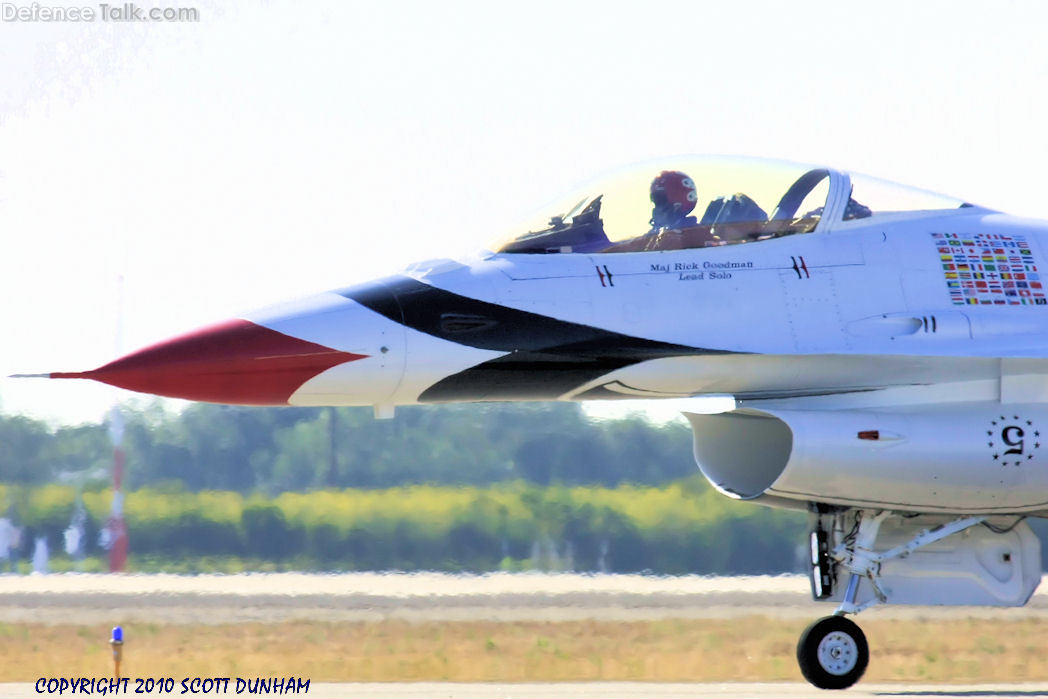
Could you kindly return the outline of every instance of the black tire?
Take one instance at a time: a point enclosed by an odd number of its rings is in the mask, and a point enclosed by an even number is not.
[[[813,685],[821,689],[845,689],[856,683],[865,672],[869,659],[868,645],[864,633],[854,622],[842,616],[830,616],[815,621],[802,633],[797,646],[797,659],[802,674]]]

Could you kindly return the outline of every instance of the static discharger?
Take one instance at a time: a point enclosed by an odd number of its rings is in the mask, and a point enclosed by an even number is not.
[[[111,638],[109,639],[109,643],[112,649],[112,653],[114,665],[114,679],[119,680],[121,676],[120,669],[122,658],[122,651],[124,642],[123,635],[123,631],[121,626],[115,626],[112,630]]]

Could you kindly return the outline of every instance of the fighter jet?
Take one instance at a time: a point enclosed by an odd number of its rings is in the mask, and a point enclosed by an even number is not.
[[[370,405],[383,417],[400,405],[462,401],[676,399],[694,431],[694,457],[708,481],[726,497],[809,512],[812,597],[837,605],[834,613],[811,624],[798,641],[797,658],[805,678],[820,688],[845,688],[858,680],[868,665],[868,645],[860,628],[848,617],[876,604],[1023,606],[1041,580],[1040,544],[1024,518],[1048,515],[1048,303],[1041,273],[1048,268],[1048,222],[1020,219],[966,202],[827,167],[727,158],[689,158],[631,168],[591,184],[479,254],[414,264],[400,274],[268,308],[146,348],[91,371],[48,374],[53,378],[86,378],[141,392],[216,403],[307,406]],[[735,409],[709,415],[701,397],[732,396]]]

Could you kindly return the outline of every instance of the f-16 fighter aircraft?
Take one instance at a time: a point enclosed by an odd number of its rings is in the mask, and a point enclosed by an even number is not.
[[[1041,274],[1048,266],[1048,222],[1024,220],[954,199],[824,167],[727,159],[685,159],[626,171],[594,185],[479,255],[418,263],[400,274],[259,311],[152,346],[91,371],[49,374],[54,378],[88,378],[137,391],[201,401],[254,405],[371,405],[383,416],[399,405],[459,401],[678,399],[694,431],[694,454],[701,472],[726,497],[809,512],[812,597],[838,605],[835,613],[813,623],[800,638],[796,655],[805,678],[820,688],[845,688],[861,678],[869,659],[863,631],[847,617],[876,604],[1023,606],[1041,581],[1040,543],[1023,519],[1048,515],[1048,302]],[[734,410],[708,415],[694,399],[712,394],[734,396]]]

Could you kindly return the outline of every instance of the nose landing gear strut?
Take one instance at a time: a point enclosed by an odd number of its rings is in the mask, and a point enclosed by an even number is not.
[[[869,661],[869,651],[864,632],[844,614],[856,614],[875,604],[887,602],[890,592],[885,588],[881,573],[881,564],[886,561],[905,558],[921,547],[934,543],[984,522],[986,518],[981,516],[963,517],[919,531],[907,541],[882,552],[875,551],[874,546],[881,524],[895,513],[884,511],[873,513],[860,510],[854,512],[854,526],[848,534],[839,537],[839,543],[831,548],[830,535],[820,516],[811,537],[811,579],[813,596],[818,600],[833,597],[835,573],[849,572],[848,583],[841,602],[835,614],[815,621],[802,633],[797,646],[797,659],[802,674],[814,686],[824,689],[843,689],[851,686],[863,676]],[[864,579],[871,587],[874,595],[867,602],[859,603],[859,585]]]

